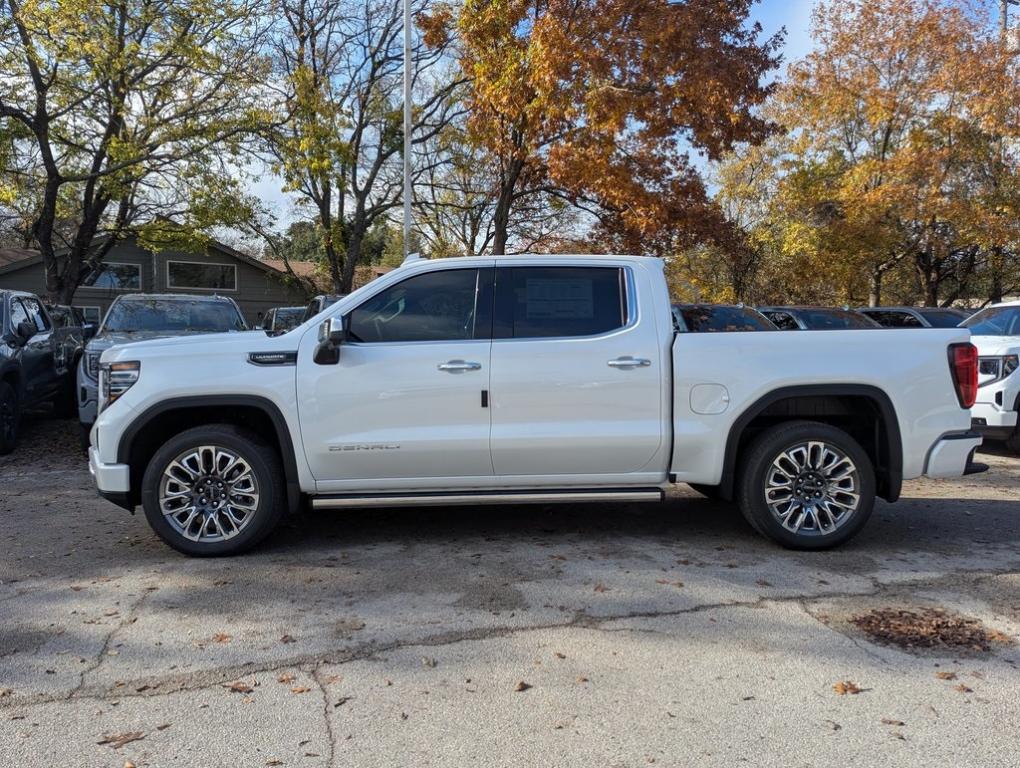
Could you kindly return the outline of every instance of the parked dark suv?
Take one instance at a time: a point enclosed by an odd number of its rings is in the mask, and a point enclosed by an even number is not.
[[[23,410],[51,403],[59,416],[72,416],[75,411],[73,371],[80,343],[55,327],[41,300],[32,293],[0,289],[0,454],[7,454],[14,448]]]

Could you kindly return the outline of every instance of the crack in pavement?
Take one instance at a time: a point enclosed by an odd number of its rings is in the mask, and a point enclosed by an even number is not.
[[[323,700],[323,713],[325,725],[325,731],[329,750],[326,764],[327,768],[332,768],[335,764],[335,758],[336,746],[330,714],[330,703],[328,691],[325,683],[321,678],[320,668],[322,664],[318,664],[311,670],[311,676],[318,686],[322,694]]]
[[[100,668],[114,639],[120,631],[134,622],[146,601],[157,588],[147,587],[122,620],[107,636],[93,664],[81,672],[79,684],[64,695],[42,694],[0,702],[0,711],[12,708],[82,700],[108,701],[140,697],[156,697],[211,688],[246,675],[270,673],[289,668],[303,668],[315,675],[323,664],[338,665],[376,658],[381,654],[416,647],[439,647],[545,630],[578,628],[609,632],[656,631],[643,628],[609,627],[604,625],[627,620],[676,616],[736,608],[758,610],[773,604],[793,603],[821,626],[850,640],[856,647],[884,665],[889,661],[862,644],[860,640],[821,620],[811,609],[811,603],[845,599],[870,599],[889,594],[900,595],[917,589],[978,583],[1010,572],[986,571],[967,575],[953,574],[918,579],[884,582],[873,576],[869,577],[872,589],[861,591],[840,590],[807,594],[760,596],[753,600],[735,600],[701,604],[672,610],[627,612],[622,614],[593,615],[577,610],[569,620],[518,626],[503,625],[453,630],[419,638],[396,640],[386,643],[370,642],[347,649],[334,648],[317,653],[300,655],[263,663],[249,662],[200,670],[189,674],[142,678],[126,681],[116,688],[102,687],[86,688],[86,678]]]
[[[150,595],[157,591],[156,587],[147,587],[142,587],[142,594],[129,608],[117,625],[107,634],[95,658],[94,662],[88,665],[79,673],[79,683],[64,696],[67,701],[75,698],[78,693],[84,689],[87,676],[99,669],[108,655],[113,640],[120,631],[136,621],[140,610]]]

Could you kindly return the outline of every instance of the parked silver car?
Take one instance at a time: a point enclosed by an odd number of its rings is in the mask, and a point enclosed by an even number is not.
[[[103,352],[113,346],[138,341],[179,336],[248,330],[238,305],[229,297],[180,294],[126,294],[118,297],[111,305],[95,336],[88,342],[78,367],[77,378],[78,410],[83,447],[88,447],[90,429],[97,416],[99,362]]]

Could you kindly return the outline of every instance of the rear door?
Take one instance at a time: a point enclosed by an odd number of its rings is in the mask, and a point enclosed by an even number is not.
[[[496,476],[563,478],[563,482],[581,482],[584,476],[640,472],[655,456],[664,437],[661,387],[665,379],[660,360],[654,317],[639,315],[632,267],[608,264],[601,266],[501,266],[496,269],[496,292],[491,365],[492,462]]]
[[[306,456],[320,491],[368,488],[423,487],[422,479],[490,477],[488,389],[491,339],[492,267],[433,270],[413,275],[368,297],[345,315],[349,338],[340,348],[338,364],[316,364],[303,338],[297,379],[302,437]]]

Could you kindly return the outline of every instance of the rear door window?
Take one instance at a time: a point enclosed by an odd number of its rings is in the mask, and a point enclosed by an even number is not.
[[[493,333],[495,338],[532,338],[577,337],[600,335],[622,328],[629,323],[624,269],[616,267],[583,267],[537,266],[533,267],[505,267],[497,269],[496,309]]]

